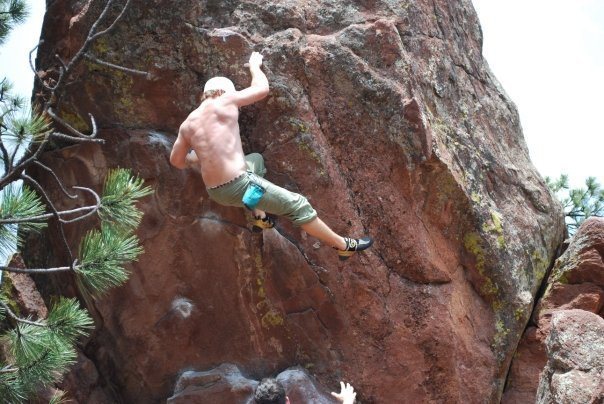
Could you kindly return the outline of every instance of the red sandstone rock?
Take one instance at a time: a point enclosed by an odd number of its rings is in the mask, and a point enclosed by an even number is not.
[[[582,310],[561,310],[553,315],[551,331],[546,341],[548,361],[541,375],[537,396],[536,403],[541,404],[565,403],[582,404],[592,404],[604,402],[604,340],[604,319],[595,314]]]
[[[601,315],[604,307],[604,285],[601,280],[604,275],[604,266],[602,252],[604,252],[604,219],[592,217],[585,221],[573,238],[567,250],[556,262],[543,297],[537,303],[532,321],[533,326],[529,327],[522,338],[513,362],[506,390],[502,402],[507,403],[534,403],[538,385],[539,375],[545,366],[548,358],[545,351],[545,343],[550,331],[552,316],[561,311],[579,309]]]
[[[35,319],[42,319],[46,318],[48,311],[45,303],[34,282],[29,275],[25,273],[6,272],[2,275],[9,279],[11,284],[11,294],[12,298],[17,304],[19,308],[19,315],[24,318],[31,317]],[[8,263],[9,267],[24,269],[26,268],[22,258],[19,254],[14,254],[10,259]]]
[[[335,386],[342,379],[352,382],[364,402],[498,402],[513,354],[533,306],[533,299],[565,231],[560,208],[530,162],[515,106],[503,92],[481,55],[481,31],[470,0],[396,2],[245,0],[168,2],[135,0],[114,34],[92,47],[92,53],[111,62],[154,72],[155,80],[132,77],[87,63],[78,72],[78,80],[61,101],[62,114],[81,126],[92,111],[108,144],[75,146],[46,153],[42,160],[57,170],[67,183],[99,187],[109,167],[132,167],[157,191],[141,205],[146,214],[138,232],[146,252],[132,268],[129,283],[90,304],[98,329],[85,350],[118,399],[127,402],[161,402],[172,394],[178,375],[187,369],[209,369],[220,363],[236,363],[244,374],[257,379],[297,364],[306,367],[325,386]],[[231,76],[240,89],[251,79],[243,66],[252,50],[262,51],[272,92],[264,102],[241,110],[240,125],[246,152],[262,151],[268,168],[268,179],[307,196],[323,218],[339,233],[375,235],[374,248],[341,264],[333,252],[281,219],[277,228],[257,236],[249,231],[243,210],[218,206],[208,199],[199,175],[170,168],[167,158],[179,124],[195,106],[204,81],[217,74]],[[50,2],[37,65],[46,71],[57,55],[72,56],[99,8],[95,1],[86,12],[83,1]],[[65,262],[53,237],[27,244],[30,261]],[[55,277],[44,290],[78,293],[65,277]],[[75,248],[85,228],[69,227],[67,236]],[[31,172],[44,184],[53,182],[42,172]]]

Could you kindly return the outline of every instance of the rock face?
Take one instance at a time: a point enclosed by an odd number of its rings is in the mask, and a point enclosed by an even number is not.
[[[546,354],[546,341],[550,332],[553,314],[573,309],[579,309],[604,317],[604,219],[592,217],[586,220],[578,230],[564,254],[556,261],[543,296],[538,302],[529,325],[522,338],[512,364],[509,378],[503,399],[503,403],[534,403],[539,383],[539,378],[548,360],[552,361],[552,356]]]
[[[563,310],[555,313],[552,318],[550,332],[546,342],[548,361],[543,371],[539,384],[536,403],[541,404],[565,403],[582,404],[604,403],[604,319],[590,312],[576,310]]]
[[[6,283],[7,294],[18,308],[18,313],[24,318],[42,319],[47,317],[48,313],[48,309],[34,282],[29,275],[22,273],[7,272],[2,274],[7,278],[2,283]],[[18,268],[22,269],[26,268],[22,258],[19,254],[15,254],[9,258],[6,264],[9,267]]]
[[[352,382],[364,402],[499,402],[513,353],[531,312],[535,295],[564,233],[561,211],[530,161],[515,107],[498,84],[481,55],[481,31],[471,1],[185,0],[179,2],[134,0],[115,32],[96,43],[90,51],[107,61],[153,72],[154,80],[133,77],[88,62],[61,103],[62,115],[76,126],[86,127],[86,112],[94,113],[107,144],[74,146],[46,153],[43,159],[69,183],[100,187],[109,167],[133,167],[156,191],[141,205],[146,214],[138,232],[146,252],[132,268],[129,283],[88,304],[97,321],[97,331],[83,351],[97,365],[100,386],[124,402],[162,402],[172,394],[179,374],[188,369],[209,369],[221,363],[232,363],[255,380],[298,364],[309,370],[323,384],[335,390],[340,379]],[[257,235],[250,233],[243,210],[221,207],[208,199],[199,175],[170,168],[167,158],[179,124],[196,105],[204,81],[215,75],[230,76],[241,89],[251,81],[244,65],[253,50],[262,51],[272,91],[266,100],[241,110],[240,123],[245,152],[263,152],[271,181],[307,196],[322,218],[339,233],[375,235],[376,243],[371,250],[341,264],[334,253],[282,219],[276,229]],[[99,10],[96,2],[49,2],[37,64],[41,70],[57,55],[72,56]],[[29,242],[28,256],[31,263],[63,261],[53,238]],[[59,278],[42,287],[48,292],[77,293],[69,279]],[[66,235],[76,248],[84,227],[72,227]],[[32,174],[48,185],[53,180],[40,171]]]

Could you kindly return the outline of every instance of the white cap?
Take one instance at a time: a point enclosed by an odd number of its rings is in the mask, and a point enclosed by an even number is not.
[[[204,92],[212,90],[223,90],[227,93],[236,91],[235,87],[232,81],[225,77],[213,77],[205,83]]]

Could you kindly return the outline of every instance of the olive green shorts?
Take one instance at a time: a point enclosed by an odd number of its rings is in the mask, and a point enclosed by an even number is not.
[[[245,156],[246,163],[248,167],[248,171],[235,179],[223,185],[207,189],[208,194],[211,199],[222,205],[231,206],[244,207],[242,198],[248,186],[252,181],[260,185],[265,189],[265,193],[260,200],[256,208],[275,215],[288,217],[295,225],[299,226],[308,223],[317,217],[317,213],[304,196],[294,193],[275,185],[263,178],[266,173],[264,162],[262,155],[258,153],[253,153]]]

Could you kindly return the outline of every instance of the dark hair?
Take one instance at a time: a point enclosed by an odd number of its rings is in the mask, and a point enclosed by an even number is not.
[[[285,390],[283,386],[279,381],[274,378],[265,378],[260,382],[255,391],[254,395],[254,399],[256,404],[286,404],[286,395]]]
[[[204,92],[201,97],[200,103],[206,100],[206,99],[219,97],[225,93],[225,90],[220,89],[216,89],[214,90],[209,90]]]

